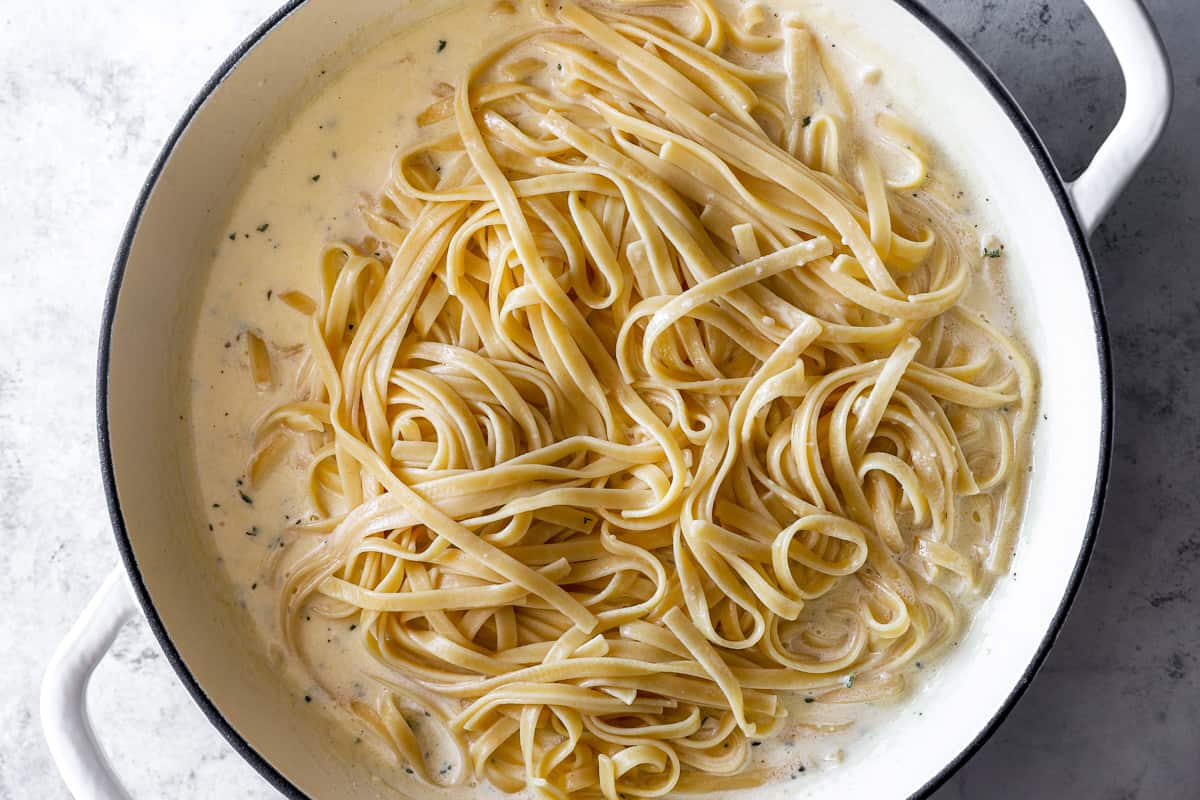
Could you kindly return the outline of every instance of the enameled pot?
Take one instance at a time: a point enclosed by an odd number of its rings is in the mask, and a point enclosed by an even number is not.
[[[139,605],[174,668],[192,696],[233,747],[286,796],[300,798],[394,798],[324,736],[316,712],[298,705],[245,636],[202,547],[184,487],[187,473],[175,415],[191,315],[188,311],[240,174],[281,120],[280,110],[309,90],[321,66],[364,30],[375,36],[450,2],[298,0],[279,10],[229,57],[189,107],[154,165],[135,206],[113,269],[99,352],[98,421],[104,483],[124,570],[112,573],[53,657],[42,688],[42,719],[51,750],[74,797],[110,800],[127,796],[98,747],[86,717],[86,680],[122,625]],[[928,689],[907,700],[909,709],[843,764],[816,779],[754,789],[755,800],[831,797],[926,797],[975,751],[1010,711],[1048,652],[1080,581],[1094,538],[1103,499],[1111,444],[1111,388],[1104,316],[1087,238],[1160,135],[1171,104],[1170,74],[1162,46],[1139,0],[1086,0],[1121,62],[1126,84],[1126,111],[1085,172],[1073,183],[1064,182],[1020,108],[968,47],[913,0],[808,0],[832,7],[848,35],[878,49],[892,95],[933,123],[939,145],[953,158],[973,165],[1011,232],[1008,282],[1024,335],[1040,370],[1040,406],[1028,507],[1011,575],[999,583],[956,648],[945,657]]]

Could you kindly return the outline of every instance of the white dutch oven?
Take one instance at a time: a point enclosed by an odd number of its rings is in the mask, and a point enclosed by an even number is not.
[[[66,782],[77,799],[126,797],[90,730],[85,703],[86,681],[124,622],[140,607],[181,680],[215,726],[250,763],[284,794],[295,798],[383,798],[362,765],[336,751],[311,709],[300,708],[244,638],[245,629],[210,570],[184,490],[185,474],[175,421],[177,377],[192,315],[188,310],[239,176],[289,100],[302,96],[322,63],[362,30],[383,31],[406,15],[432,13],[438,4],[371,0],[295,0],[275,14],[224,63],[183,117],[155,164],[135,207],[113,270],[99,356],[98,421],[104,479],[117,541],[128,575],[112,573],[55,654],[44,681],[41,703],[46,738]],[[939,143],[962,162],[981,165],[978,175],[1010,231],[1008,268],[1013,299],[1042,378],[1033,481],[1012,577],[1001,582],[957,648],[942,662],[928,689],[908,700],[908,710],[825,775],[754,791],[755,800],[810,797],[926,797],[975,751],[1011,709],[1048,651],[1079,583],[1094,537],[1106,482],[1110,447],[1111,390],[1104,316],[1086,239],[1147,154],[1164,126],[1171,100],[1170,75],[1161,43],[1138,0],[1087,0],[1125,70],[1126,108],[1114,130],[1078,181],[1064,183],[1030,124],[997,80],[965,45],[912,0],[841,0],[831,6],[860,40],[880,43],[891,90],[899,102],[935,122]]]

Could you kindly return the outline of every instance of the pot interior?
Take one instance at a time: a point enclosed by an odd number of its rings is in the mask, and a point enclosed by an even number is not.
[[[310,797],[394,797],[324,731],[327,723],[280,684],[266,654],[250,646],[245,613],[232,602],[207,544],[201,514],[192,501],[188,435],[180,416],[186,406],[186,348],[208,262],[241,179],[321,76],[398,27],[446,6],[442,3],[307,0],[256,39],[200,104],[153,178],[136,217],[113,308],[107,382],[107,428],[122,541],[135,582],[160,621],[163,644],[178,653],[177,669],[233,742],[264,772],[273,769]],[[998,584],[958,644],[939,661],[924,690],[908,698],[887,724],[867,733],[838,769],[753,791],[758,800],[834,796],[905,797],[920,791],[968,747],[1025,681],[1028,667],[1048,645],[1088,540],[1098,475],[1104,462],[1107,387],[1084,247],[1039,144],[1031,147],[1001,101],[946,42],[904,4],[882,0],[788,1],[777,6],[801,9],[814,26],[873,59],[898,107],[978,186],[986,186],[1005,233],[1007,278],[1023,337],[1040,370],[1039,407],[1028,508],[1010,574]]]

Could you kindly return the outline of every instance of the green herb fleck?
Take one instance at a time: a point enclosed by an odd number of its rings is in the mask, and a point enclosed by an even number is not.
[[[252,537],[257,536],[259,532],[258,526],[252,526],[251,528],[245,531],[245,534]]]
[[[918,660],[915,664],[916,668],[920,670],[924,668],[923,662],[919,661]]]
[[[845,677],[844,682],[846,688],[851,688],[853,684],[855,676],[852,672]]]
[[[814,702],[814,698],[810,697],[805,697],[804,699],[804,703],[809,704],[813,703]]]
[[[269,227],[269,223],[264,223],[259,225],[256,230],[261,233],[266,232]]]
[[[253,505],[253,499],[243,491],[239,490],[238,494],[242,501],[248,505]]]
[[[443,39],[438,40],[437,48],[436,52],[440,53],[444,51],[447,45],[447,41]]]
[[[312,702],[312,698],[311,696],[306,694],[304,697],[304,699],[306,703],[310,703]]]
[[[311,181],[315,183],[319,181],[321,176],[319,175],[321,174],[315,174],[311,176]]]
[[[236,233],[230,233],[228,238],[230,239],[228,240],[235,241],[236,239]]]
[[[811,124],[812,120],[812,116],[805,116],[803,120],[803,127],[807,127]]]
[[[357,626],[356,624],[352,624],[349,626],[349,630],[353,631],[354,630],[358,627]]]
[[[1001,257],[1003,248],[989,249],[984,248],[983,255],[984,258],[991,258],[993,259]]]

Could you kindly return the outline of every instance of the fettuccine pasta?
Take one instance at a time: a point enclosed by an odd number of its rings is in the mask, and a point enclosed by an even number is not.
[[[279,299],[310,319],[296,397],[259,420],[248,476],[253,481],[290,448],[310,453],[304,487],[315,518],[297,527],[315,546],[285,563],[279,614],[287,643],[304,655],[295,627],[310,614],[353,621],[357,644],[374,658],[376,694],[350,708],[418,778],[439,786],[483,779],[502,790],[550,798],[635,798],[752,785],[764,777],[747,768],[751,746],[798,721],[816,732],[844,724],[848,705],[899,696],[908,667],[958,636],[968,608],[1006,568],[1021,510],[1034,394],[1034,370],[1018,345],[960,302],[983,256],[927,182],[934,152],[900,116],[859,117],[820,37],[755,5],[728,19],[705,0],[675,4],[541,5],[539,24],[481,54],[453,85],[440,86],[419,118],[421,143],[396,154],[387,186],[361,209],[370,237],[330,243],[319,259],[319,297],[289,290]],[[428,763],[410,719],[423,710],[459,755],[449,773]],[[272,382],[269,354],[257,336],[247,344],[256,383]]]

